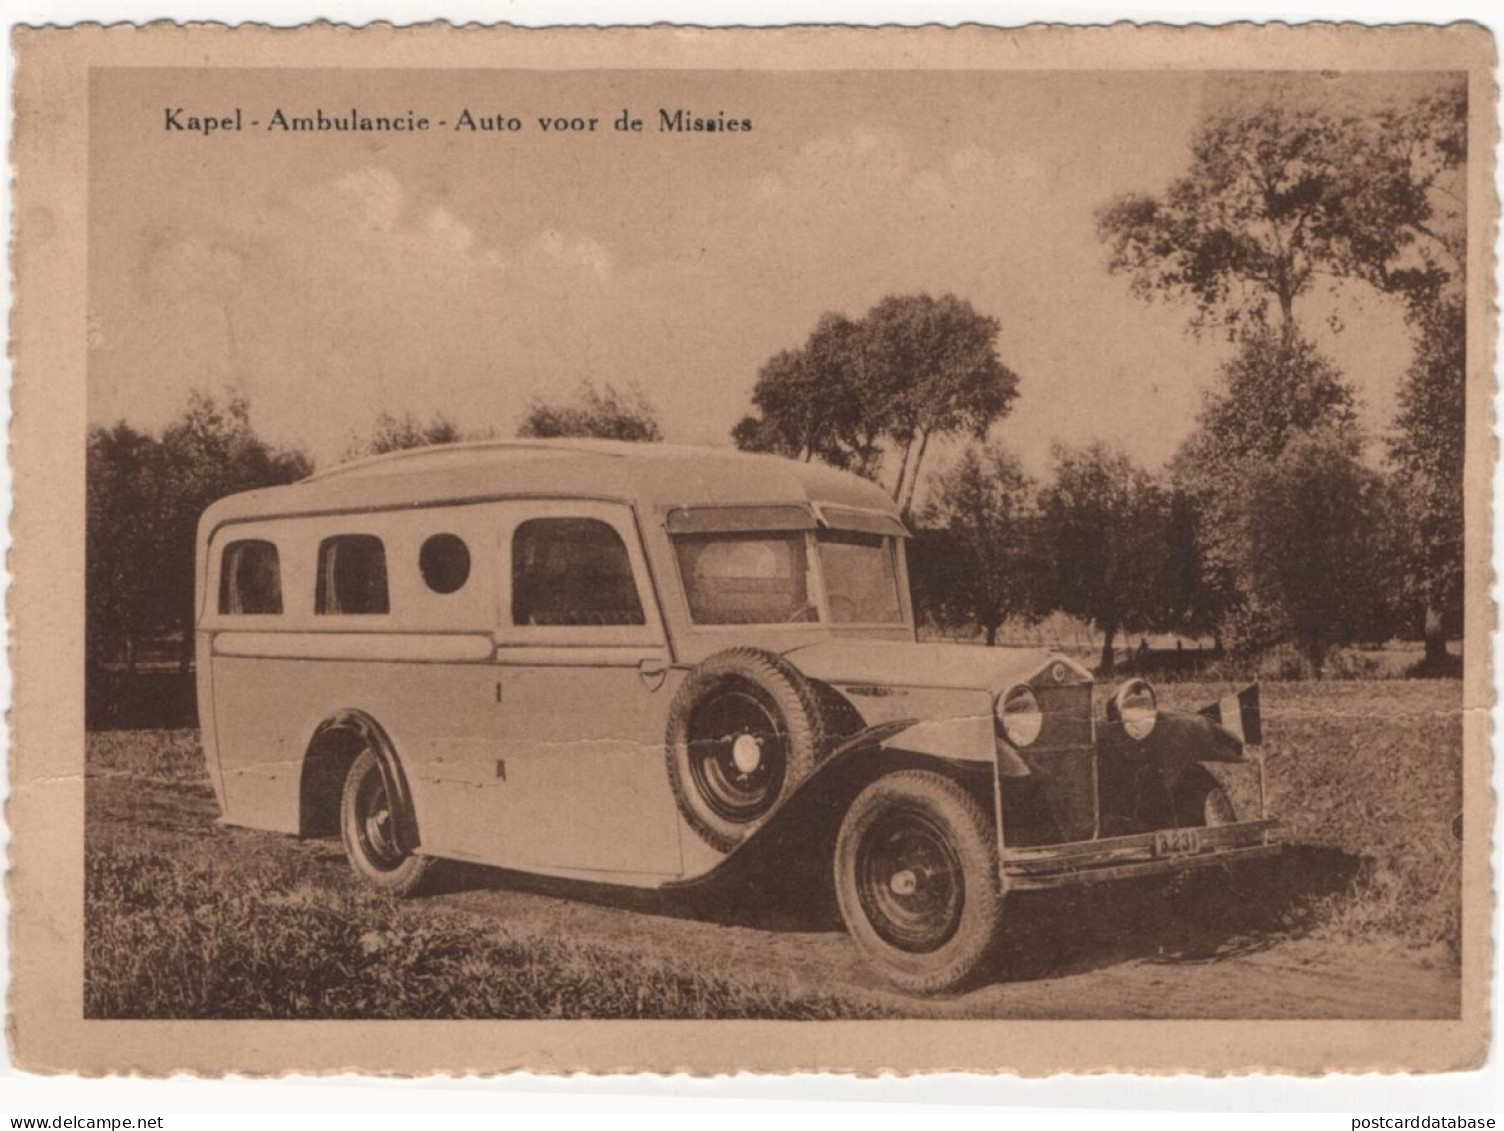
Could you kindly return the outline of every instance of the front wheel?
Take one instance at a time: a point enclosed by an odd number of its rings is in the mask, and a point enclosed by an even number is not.
[[[982,809],[962,787],[947,777],[927,771],[900,771],[877,779],[859,794],[844,817],[837,841],[834,866],[837,895],[842,916],[853,941],[886,979],[902,989],[920,994],[953,991],[971,980],[993,954],[1001,923],[1002,903],[994,826]]]
[[[376,754],[367,748],[354,761],[346,777],[341,802],[341,835],[347,857],[354,871],[371,884],[399,896],[406,896],[417,890],[432,863],[432,859],[408,852],[402,847],[397,834],[399,815],[390,796]]]

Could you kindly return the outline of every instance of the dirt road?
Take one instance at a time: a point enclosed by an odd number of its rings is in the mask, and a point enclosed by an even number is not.
[[[501,875],[486,886],[435,896],[512,927],[522,924],[634,950],[694,952],[709,969],[729,977],[748,975],[786,980],[791,988],[870,996],[919,1016],[986,1018],[1439,1018],[1457,1015],[1459,989],[1455,974],[1421,967],[1402,953],[1377,946],[1358,948],[1310,939],[1216,939],[1204,932],[1191,940],[1176,923],[1168,923],[1159,943],[1137,931],[1116,940],[1095,939],[1090,947],[1031,934],[1013,945],[1013,964],[1006,956],[994,978],[980,988],[953,999],[925,1002],[892,994],[865,968],[839,926],[819,931],[735,925],[689,917],[671,901],[641,901],[637,907],[586,901],[568,887]],[[1048,929],[1053,935],[1064,927],[1054,915]],[[1132,895],[1152,901],[1153,894],[1140,889]],[[1054,943],[1055,961],[1042,953]]]
[[[415,914],[425,906],[442,907],[511,934],[561,936],[642,956],[694,956],[696,969],[869,1002],[916,1016],[986,1018],[1442,1018],[1457,1015],[1460,988],[1455,970],[1383,940],[1357,945],[1303,933],[1297,909],[1270,898],[1271,885],[1248,887],[1237,877],[1210,875],[1190,892],[1158,884],[1123,885],[1090,893],[1015,895],[1009,932],[997,971],[982,987],[955,998],[921,1001],[891,993],[865,969],[842,931],[817,877],[775,876],[694,892],[648,893],[545,880],[474,867],[453,867],[436,893],[409,904]],[[207,785],[136,774],[108,772],[91,778],[88,805],[90,844],[149,842],[172,853],[279,857],[298,862],[315,881],[337,887],[353,883],[337,841],[310,841],[219,826]],[[1292,858],[1303,876],[1330,863],[1321,851],[1296,848]]]

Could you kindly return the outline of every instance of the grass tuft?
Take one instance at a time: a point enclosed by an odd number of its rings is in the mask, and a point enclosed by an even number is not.
[[[86,1017],[94,1018],[346,1019],[697,1018],[819,1019],[884,1016],[879,1007],[752,980],[733,981],[695,971],[689,961],[641,958],[556,938],[516,936],[438,909],[403,905],[379,894],[310,885],[298,861],[254,859],[230,866],[215,860],[191,861],[156,849],[92,848],[86,854]]]

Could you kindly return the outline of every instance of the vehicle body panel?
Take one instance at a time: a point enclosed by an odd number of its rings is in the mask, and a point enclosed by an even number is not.
[[[683,868],[678,812],[663,771],[662,717],[678,678],[668,679],[669,651],[628,506],[619,503],[535,500],[525,504],[493,500],[474,506],[227,522],[211,549],[232,538],[275,537],[288,550],[281,565],[288,604],[282,617],[226,616],[207,608],[200,623],[225,737],[213,743],[226,821],[298,833],[303,759],[322,723],[338,710],[358,711],[378,722],[400,754],[414,800],[422,852],[520,867],[547,865],[571,872],[678,877]],[[644,626],[511,626],[497,612],[510,603],[508,557],[512,532],[521,521],[546,516],[590,517],[611,523],[628,545],[646,614]],[[391,614],[321,618],[292,594],[313,592],[311,549],[330,531],[379,535],[389,549]],[[425,535],[458,530],[476,550],[464,602],[435,601],[404,568]],[[213,593],[218,580],[212,551],[205,589]],[[645,662],[661,674],[649,680],[641,670]],[[420,631],[437,623],[448,631]]]
[[[198,687],[206,762],[225,821],[285,832],[306,832],[306,760],[325,724],[343,712],[361,712],[385,733],[408,781],[421,852],[552,874],[655,887],[712,873],[727,857],[695,833],[680,811],[665,766],[665,720],[674,694],[695,664],[727,648],[759,648],[782,655],[817,688],[839,725],[830,737],[842,750],[798,790],[812,794],[836,766],[932,764],[992,776],[1004,886],[1039,886],[1200,863],[1152,858],[1157,842],[1140,836],[1099,840],[1098,755],[1169,776],[1200,760],[1238,757],[1213,727],[1170,719],[1155,742],[1129,748],[1109,726],[1098,746],[1090,672],[1069,658],[1044,651],[916,642],[905,555],[895,553],[902,624],[835,624],[820,580],[818,623],[706,625],[693,623],[670,530],[736,529],[775,509],[782,528],[815,532],[835,520],[864,533],[902,531],[892,504],[879,487],[835,470],[779,459],[664,446],[566,442],[455,446],[352,465],[296,484],[222,499],[201,518],[197,605]],[[512,623],[512,539],[519,524],[539,516],[597,520],[612,528],[626,547],[643,623]],[[322,540],[332,534],[375,536],[386,549],[389,612],[321,616],[314,608]],[[223,548],[233,540],[261,538],[279,545],[283,611],[276,615],[225,614],[217,604]],[[1039,749],[1016,750],[998,736],[998,696],[1025,682],[1051,707]],[[455,534],[470,548],[470,581],[446,596],[425,587],[417,566],[421,544],[437,532]],[[1207,854],[1269,846],[1273,833],[1262,823],[1207,838]],[[1030,806],[1054,825],[1021,831]],[[1104,848],[1100,854],[1064,850],[1079,843]]]

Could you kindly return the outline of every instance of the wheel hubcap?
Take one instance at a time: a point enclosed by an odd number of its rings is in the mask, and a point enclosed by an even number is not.
[[[858,848],[856,865],[859,897],[869,923],[883,940],[902,950],[918,953],[933,951],[944,945],[958,930],[964,905],[964,877],[958,856],[945,829],[926,813],[905,808],[881,817],[864,836]]]
[[[736,737],[732,745],[732,757],[736,769],[743,774],[750,774],[757,770],[761,762],[761,746],[759,740],[751,734],[743,734]]]
[[[367,860],[378,869],[391,870],[401,865],[406,855],[398,844],[394,817],[385,786],[378,768],[373,767],[361,782],[356,799],[356,824],[361,849]]]
[[[697,793],[715,816],[734,823],[749,823],[767,814],[778,800],[785,778],[789,742],[781,722],[781,714],[756,685],[735,683],[708,700],[694,713],[689,726],[689,768]]]

